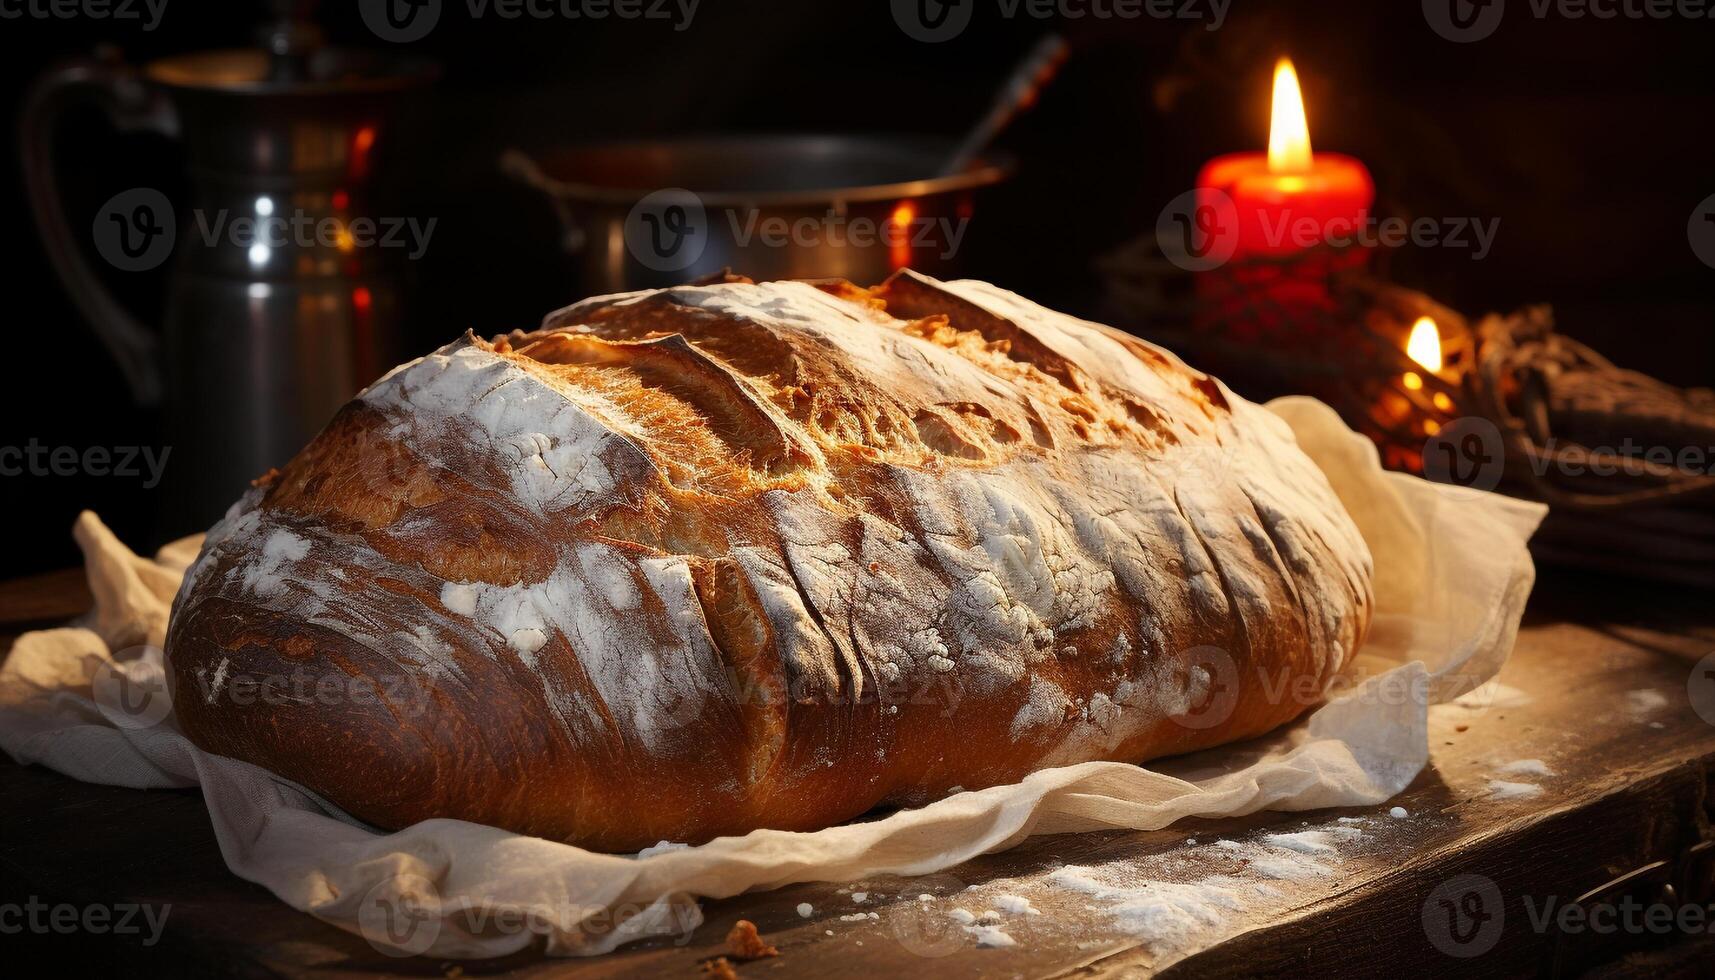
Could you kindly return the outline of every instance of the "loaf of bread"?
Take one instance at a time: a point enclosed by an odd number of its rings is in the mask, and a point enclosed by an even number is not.
[[[994,286],[901,273],[873,290],[842,283],[736,281],[593,298],[550,315],[540,330],[486,340],[470,335],[391,372],[348,405],[289,465],[266,476],[212,529],[174,604],[167,649],[178,723],[205,750],[259,764],[383,829],[448,816],[614,852],[770,828],[818,829],[867,812],[1016,780],[1038,768],[1095,760],[1138,762],[1262,734],[1302,713],[1363,641],[1371,609],[1371,557],[1349,516],[1283,422],[1158,348],[1118,331],[1050,311]]]

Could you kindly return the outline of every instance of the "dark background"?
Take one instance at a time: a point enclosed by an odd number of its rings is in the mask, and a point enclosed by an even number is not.
[[[1061,76],[1002,143],[1022,161],[1017,179],[982,201],[969,235],[965,271],[1074,312],[1095,313],[1102,297],[1093,259],[1150,230],[1165,202],[1189,187],[1199,163],[1218,153],[1264,147],[1269,73],[1277,54],[1293,55],[1303,80],[1315,147],[1352,153],[1370,165],[1389,213],[1501,220],[1493,252],[1482,262],[1457,249],[1405,250],[1393,258],[1394,277],[1468,313],[1552,301],[1564,330],[1626,363],[1683,385],[1715,382],[1715,272],[1692,254],[1685,229],[1692,210],[1715,189],[1710,129],[1715,116],[1715,20],[1538,19],[1518,0],[1492,38],[1461,46],[1436,36],[1413,0],[1281,3],[1235,0],[1221,29],[1176,19],[1004,19],[998,0],[977,0],[971,28],[945,44],[917,43],[898,29],[885,0],[703,0],[687,32],[660,20],[471,20],[461,0],[449,0],[438,28],[412,49],[445,64],[391,192],[415,213],[439,218],[430,250],[412,269],[418,288],[409,344],[418,352],[472,327],[482,333],[535,325],[543,312],[583,296],[544,201],[499,176],[498,153],[607,136],[645,137],[720,131],[833,131],[957,134],[976,118],[1010,65],[1047,29],[1064,31],[1075,52]],[[0,413],[0,445],[162,446],[159,413],[134,409],[112,362],[76,313],[38,246],[11,139],[0,159],[0,228],[12,338]],[[113,42],[133,61],[250,42],[262,3],[170,0],[160,28],[84,19],[0,19],[0,66],[14,114],[30,79],[53,62]],[[160,499],[134,478],[0,476],[7,533],[0,576],[66,566],[78,560],[68,530],[79,509],[94,509],[140,551],[197,528],[164,526]],[[97,204],[128,186],[183,187],[175,146],[159,138],[115,136],[94,116],[66,121],[61,169],[74,228],[86,228]],[[145,320],[157,317],[162,273],[111,274],[114,285]],[[321,19],[334,42],[377,47],[351,3],[325,4]]]

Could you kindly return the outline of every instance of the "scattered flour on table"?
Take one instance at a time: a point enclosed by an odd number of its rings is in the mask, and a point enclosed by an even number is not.
[[[1497,680],[1491,680],[1446,703],[1451,706],[1472,711],[1479,711],[1491,708],[1507,708],[1518,707],[1530,704],[1534,700],[1531,695],[1520,689],[1502,683]]]
[[[644,848],[637,853],[636,857],[640,859],[663,853],[686,849],[690,847],[689,843],[672,842],[663,840],[654,845]]]
[[[974,925],[963,927],[966,931],[976,937],[976,945],[980,948],[1005,948],[1017,945],[1017,941],[1009,935],[998,925]]]
[[[1328,833],[1323,831],[1304,831],[1293,833],[1271,834],[1262,837],[1265,843],[1275,847],[1283,848],[1303,854],[1320,855],[1337,853],[1337,849]]]
[[[796,910],[799,916],[806,919],[811,918],[814,912],[813,906],[809,903],[800,903],[796,906]]]
[[[1091,866],[1067,865],[1023,878],[988,882],[963,889],[964,906],[942,906],[942,910],[980,949],[1025,946],[1043,934],[1121,933],[1147,945],[1158,954],[1169,954],[1213,937],[1241,916],[1293,901],[1288,883],[1327,880],[1354,849],[1384,843],[1355,824],[1367,824],[1364,818],[1346,817],[1294,831],[1260,834],[1253,839],[1208,841],[1134,859]],[[841,921],[856,922],[879,917],[874,912],[840,916]],[[937,898],[924,892],[909,906],[919,908]],[[1088,912],[1107,919],[1092,924]]]
[[[1549,777],[1554,775],[1554,770],[1541,760],[1532,758],[1516,760],[1500,765],[1498,772],[1507,775],[1524,776]]]
[[[1023,896],[1008,894],[995,895],[994,901],[997,909],[1009,915],[1041,915],[1040,911],[1034,907],[1029,899]]]
[[[1395,819],[1404,819],[1409,816],[1409,812],[1404,807],[1395,806],[1390,809],[1389,816]]]
[[[1520,799],[1533,797],[1539,795],[1542,791],[1542,787],[1536,784],[1495,779],[1491,779],[1488,784],[1491,796],[1500,799]]]
[[[1641,689],[1627,692],[1627,701],[1630,712],[1635,716],[1647,715],[1667,706],[1668,702],[1666,696],[1656,689]]]
[[[1127,884],[1104,881],[1102,869],[1067,865],[1049,875],[1047,880],[1052,884],[1086,894],[1103,903],[1106,910],[1120,929],[1157,947],[1181,946],[1198,933],[1219,927],[1230,915],[1244,907],[1248,891],[1237,877],[1218,875],[1193,883],[1146,881]]]
[[[1264,878],[1282,881],[1300,881],[1332,875],[1332,869],[1320,861],[1293,852],[1278,852],[1257,855],[1249,858],[1249,869]]]
[[[1364,832],[1348,823],[1332,823],[1317,829],[1263,835],[1256,841],[1217,840],[1202,850],[1216,859],[1236,863],[1236,870],[1189,881],[1159,879],[1131,865],[1094,867],[1067,865],[1047,875],[1045,883],[1093,898],[1110,917],[1113,926],[1163,952],[1183,947],[1199,936],[1220,928],[1236,913],[1255,908],[1259,901],[1282,897],[1276,882],[1303,881],[1330,876],[1343,858],[1345,846],[1364,839]]]

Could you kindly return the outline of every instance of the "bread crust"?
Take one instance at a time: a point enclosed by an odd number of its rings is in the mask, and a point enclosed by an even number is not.
[[[1282,422],[1150,343],[1048,310],[990,285],[900,274],[881,286],[741,281],[592,298],[548,316],[541,329],[486,341],[469,335],[377,381],[282,470],[268,475],[213,528],[173,607],[167,653],[180,726],[203,749],[262,765],[384,829],[449,816],[615,852],[769,828],[815,830],[871,810],[1013,781],[1040,767],[1101,759],[1137,762],[1259,735],[1299,715],[1364,639],[1372,608],[1370,554],[1336,497]]]

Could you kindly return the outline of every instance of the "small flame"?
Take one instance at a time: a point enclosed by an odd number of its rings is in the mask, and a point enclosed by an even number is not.
[[[1269,171],[1273,173],[1302,173],[1311,170],[1312,152],[1302,94],[1295,70],[1289,58],[1280,58],[1275,68],[1273,86],[1271,120],[1267,159]]]
[[[1430,316],[1421,316],[1414,324],[1410,333],[1406,348],[1407,355],[1431,372],[1438,372],[1444,366],[1438,326]]]
[[[899,203],[890,214],[888,219],[890,250],[889,256],[891,268],[897,270],[907,267],[912,263],[912,227],[917,219],[917,206],[912,200],[906,200]]]

